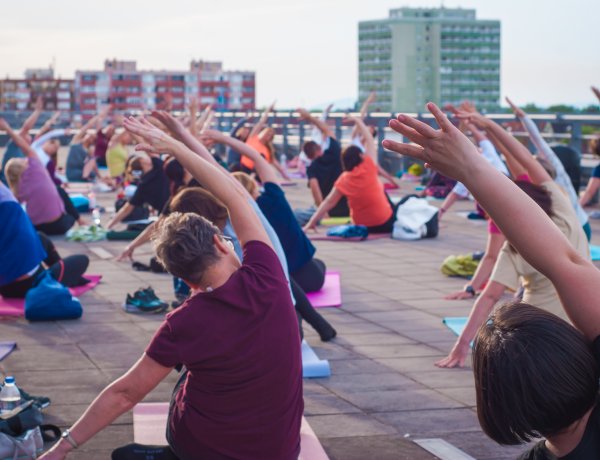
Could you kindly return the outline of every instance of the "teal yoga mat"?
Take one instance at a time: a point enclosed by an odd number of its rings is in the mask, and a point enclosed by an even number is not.
[[[447,317],[443,319],[443,323],[454,333],[459,337],[464,329],[468,319],[467,317]]]
[[[303,378],[316,378],[331,377],[331,369],[328,360],[321,360],[312,349],[304,339],[301,346],[302,356]]]
[[[600,246],[590,245],[590,250],[591,260],[594,261],[600,261]]]

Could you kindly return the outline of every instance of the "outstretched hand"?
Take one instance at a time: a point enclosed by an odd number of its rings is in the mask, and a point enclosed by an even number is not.
[[[176,118],[170,113],[166,111],[159,111],[155,110],[151,112],[151,116],[157,120],[169,130],[175,137],[179,137],[179,134],[185,130],[184,125]]]
[[[144,151],[150,153],[162,153],[171,152],[173,147],[174,139],[150,123],[150,122],[143,118],[140,120],[131,117],[124,119],[124,126],[127,131],[142,138],[146,142],[136,145],[135,150],[140,151]]]
[[[442,368],[464,367],[469,352],[470,346],[469,344],[463,344],[458,340],[447,357],[435,362],[435,366]]]
[[[509,97],[505,97],[506,101],[509,105],[513,111],[516,117],[520,118],[524,118],[526,115],[526,113],[510,100]]]
[[[405,144],[387,139],[383,141],[383,146],[388,150],[425,162],[426,166],[434,169],[445,175],[464,182],[464,178],[469,177],[471,169],[480,159],[476,148],[469,139],[465,136],[452,124],[444,113],[434,103],[428,103],[427,108],[434,116],[440,129],[436,130],[425,123],[402,114],[390,121],[389,126],[395,131],[408,138],[414,144]]]

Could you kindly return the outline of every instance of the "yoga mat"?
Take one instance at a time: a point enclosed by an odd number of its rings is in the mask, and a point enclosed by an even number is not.
[[[324,285],[319,291],[307,293],[305,294],[314,308],[333,307],[340,307],[342,303],[341,292],[340,273],[336,271],[327,271],[325,277]]]
[[[297,179],[301,179],[306,178],[306,176],[305,174],[298,171],[288,171],[288,175],[290,178]]]
[[[326,360],[320,360],[316,354],[304,339],[301,346],[302,352],[302,358],[303,378],[316,378],[331,377],[331,372],[329,362]]]
[[[443,323],[454,333],[459,337],[464,329],[468,319],[467,317],[447,317],[443,319]]]
[[[308,233],[307,235],[310,240],[315,241],[327,241],[350,242],[360,242],[381,239],[388,238],[386,239],[391,239],[391,233],[373,234],[368,235],[367,239],[361,239],[360,237],[352,238],[348,238],[333,236],[328,236],[324,233]]]
[[[17,343],[15,342],[3,341],[5,342],[0,342],[0,361],[1,361],[9,355],[12,351],[16,349]]]
[[[590,250],[591,260],[594,261],[600,261],[600,246],[590,245]]]
[[[465,327],[469,317],[447,317],[443,318],[443,322],[452,332],[458,336],[462,333]],[[473,341],[471,341],[470,346],[473,347]]]
[[[7,316],[20,317],[24,316],[24,309],[25,299],[5,298],[0,295],[0,316]],[[84,277],[91,282],[83,286],[75,287],[69,289],[73,296],[78,297],[98,285],[103,275],[84,275]]]
[[[352,222],[351,221],[350,217],[332,217],[328,218],[325,218],[320,221],[320,225],[325,226],[334,226],[350,224]]]
[[[388,191],[389,190],[395,190],[401,188],[396,184],[384,183],[384,190]]]
[[[294,182],[288,181],[283,181],[278,184],[282,187],[296,186],[297,184]]]
[[[166,426],[168,417],[169,403],[139,403],[133,408],[133,414],[134,442],[147,445],[167,445],[166,436]],[[314,432],[304,417],[301,424],[301,452],[298,460],[328,460],[328,457]]]

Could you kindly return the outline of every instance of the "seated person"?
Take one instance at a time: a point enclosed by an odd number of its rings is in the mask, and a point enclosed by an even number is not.
[[[392,205],[384,190],[383,184],[378,180],[377,156],[376,147],[371,133],[360,118],[349,117],[348,119],[356,123],[367,142],[364,154],[358,147],[352,145],[346,148],[342,154],[342,163],[344,171],[336,181],[333,188],[305,226],[305,230],[315,229],[320,219],[336,207],[343,197],[347,197],[352,221],[354,225],[365,225],[371,233],[388,233],[392,232],[396,216],[396,207]]]
[[[302,119],[319,129],[324,140],[329,139],[328,148],[323,150],[322,145],[324,141],[320,143],[311,140],[304,143],[303,151],[311,162],[306,171],[308,182],[314,201],[314,206],[306,209],[296,209],[295,214],[300,225],[305,225],[323,201],[324,197],[328,196],[337,180],[342,173],[341,150],[340,144],[331,128],[323,121],[314,117],[304,109],[297,109]],[[331,217],[348,217],[350,213],[346,197],[341,197],[337,204],[327,213]]]
[[[182,306],[168,315],[138,362],[123,376],[107,387],[59,442],[45,455],[49,458],[61,458],[78,446],[82,445],[114,420],[136,405],[178,365],[186,367],[173,393],[167,425],[167,438],[171,451],[180,459],[217,458],[275,459],[286,460],[298,459],[300,451],[300,429],[303,411],[301,350],[297,321],[283,270],[270,241],[243,188],[220,168],[206,161],[161,131],[130,119],[124,125],[143,138],[149,149],[173,154],[192,175],[226,205],[244,252],[244,262],[240,262],[229,242],[212,223],[194,213],[173,213],[162,221],[155,243],[158,258],[170,273],[184,279],[192,288],[193,294]]]
[[[66,176],[68,181],[73,182],[83,182],[88,181],[99,175],[98,167],[93,152],[95,141],[95,135],[87,133],[91,126],[96,123],[97,117],[92,117],[85,125],[80,128],[79,132],[75,135],[71,141],[66,162]]]
[[[34,150],[22,137],[13,131],[5,120],[0,119],[0,128],[6,131],[13,141],[25,154],[27,158],[13,158],[6,164],[5,173],[11,190],[20,203],[26,204],[27,213],[36,229],[49,235],[63,235],[81,218],[64,190],[53,183],[47,170],[42,164]]]
[[[580,199],[580,204],[583,206],[588,206],[597,193],[600,188],[600,163],[592,171],[592,173],[585,190],[583,194]],[[595,137],[590,143],[590,151],[599,158],[600,156],[600,137]]]
[[[140,179],[134,194],[118,211],[108,223],[107,228],[111,229],[130,215],[136,207],[147,204],[160,213],[165,206],[169,198],[169,181],[163,169],[163,161],[156,155],[149,156],[142,153],[133,158],[129,164],[131,175]]]
[[[588,460],[600,458],[600,408],[598,404],[600,367],[600,310],[596,305],[600,273],[590,260],[573,247],[563,233],[543,210],[512,182],[479,157],[469,142],[450,122],[436,105],[429,103],[428,107],[441,129],[435,130],[420,121],[401,115],[390,123],[390,127],[418,145],[401,144],[390,140],[383,141],[385,148],[426,162],[433,168],[464,183],[476,199],[485,209],[523,259],[550,280],[558,292],[562,305],[575,327],[548,312],[524,303],[504,305],[483,323],[475,339],[473,361],[478,418],[485,433],[500,444],[517,445],[534,440],[542,436],[546,438],[520,456],[521,460],[540,460],[567,459]]]
[[[38,277],[44,270],[48,269],[54,278],[66,286],[71,287],[86,284],[88,281],[82,277],[88,267],[89,259],[84,255],[74,255],[61,259],[50,239],[42,233],[36,232],[30,220],[8,188],[0,183],[0,219],[3,223],[0,227],[0,295],[6,298],[24,298],[27,292],[34,284]]]
[[[112,135],[109,142],[105,156],[108,169],[111,178],[118,180],[122,179],[122,177],[126,170],[126,165],[128,157],[128,152],[126,146],[131,143],[131,136],[128,132],[124,131],[120,133]]]

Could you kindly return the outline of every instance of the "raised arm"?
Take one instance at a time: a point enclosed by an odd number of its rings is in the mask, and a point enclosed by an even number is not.
[[[232,224],[242,245],[250,241],[258,240],[272,247],[271,242],[264,228],[249,201],[249,196],[243,187],[222,168],[207,161],[189,149],[182,143],[156,128],[145,120],[140,121],[130,118],[125,121],[126,129],[143,138],[148,143],[136,146],[137,150],[166,152],[172,154],[181,164],[188,171],[208,190],[224,203],[229,210]]]
[[[22,136],[27,135],[32,128],[34,127],[38,119],[41,114],[43,106],[43,101],[41,96],[38,96],[35,103],[34,110],[31,114],[26,120],[20,129],[18,133]]]
[[[248,137],[252,137],[258,135],[262,129],[266,126],[269,115],[274,109],[275,100],[271,105],[264,110],[256,124],[252,128]]]
[[[529,150],[514,137],[503,128],[492,120],[483,116],[478,113],[469,113],[459,112],[459,118],[467,119],[478,127],[486,130],[497,142],[496,146],[501,150],[505,157],[509,156],[514,158],[526,171],[533,183],[538,184],[553,180],[538,161],[537,162]]]
[[[390,122],[390,127],[405,136],[417,145],[408,145],[389,140],[384,140],[384,147],[392,151],[424,161],[431,167],[464,183],[522,257],[536,269],[550,279],[556,288],[564,308],[574,325],[582,331],[590,341],[600,335],[600,308],[596,303],[597,287],[600,283],[600,273],[591,262],[583,257],[572,247],[567,239],[541,208],[509,179],[497,171],[477,154],[473,145],[450,122],[435,104],[429,103],[428,108],[435,117],[441,129],[436,130],[421,122],[403,115]]]
[[[37,155],[31,146],[20,134],[16,133],[4,119],[0,117],[0,130],[4,130],[12,140],[19,149],[24,153],[26,157],[38,159]]]
[[[375,101],[376,97],[376,92],[372,91],[363,103],[360,109],[360,117],[363,121],[364,120],[368,113],[368,109],[370,104]],[[353,129],[351,135],[352,140],[353,139],[357,136],[358,132],[358,126],[354,125],[356,126]]]
[[[82,142],[89,129],[93,126],[92,125],[96,124],[97,120],[99,117],[99,115],[92,117],[89,121],[84,124],[74,136],[71,141],[71,145],[74,145]]]
[[[302,108],[298,108],[297,111],[299,114],[301,119],[307,122],[316,127],[320,130],[324,137],[330,137],[335,139],[335,135],[333,131],[326,122],[320,119],[313,116],[306,110]]]
[[[346,120],[355,124],[359,134],[364,140],[364,144],[365,152],[377,165],[378,162],[375,141],[370,131],[367,127],[362,119],[357,117],[347,116]]]
[[[592,91],[598,99],[600,102],[600,89],[594,86],[592,86],[591,89]]]
[[[220,144],[224,144],[236,151],[240,154],[247,157],[254,162],[255,168],[263,183],[269,182],[273,183],[277,183],[277,176],[273,167],[264,157],[246,143],[229,136],[217,130],[205,130],[203,135],[215,142]]]
[[[198,102],[196,97],[192,97],[189,106],[190,127],[189,127],[191,134],[196,138],[199,132],[197,124],[198,120],[197,121]]]
[[[489,134],[490,140],[493,144],[495,148],[503,154],[509,171],[513,178],[514,179],[525,175],[529,176],[527,169],[513,156],[509,150],[495,135],[496,134],[490,132]]]
[[[52,115],[43,125],[40,129],[36,136],[36,139],[39,138],[49,131],[56,123],[59,118],[61,114],[61,112],[59,111],[55,111]]]

